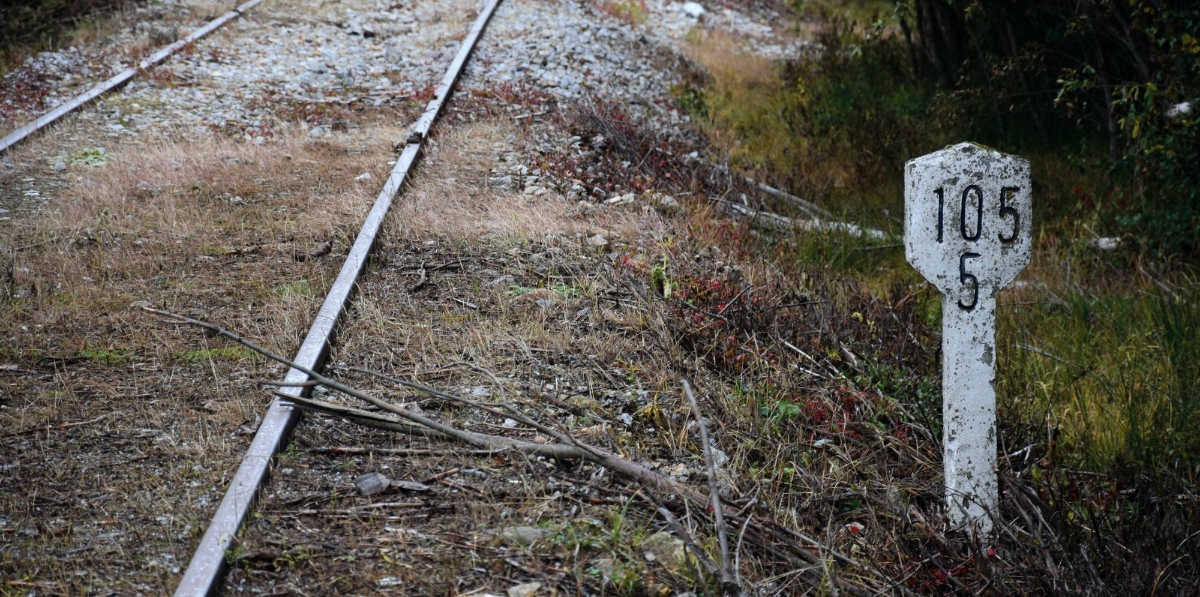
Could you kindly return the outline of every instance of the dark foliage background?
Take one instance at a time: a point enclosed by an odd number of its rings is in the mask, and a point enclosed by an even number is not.
[[[54,48],[64,44],[69,45],[71,32],[84,21],[132,4],[135,0],[4,0],[0,5],[0,74],[12,67],[12,63],[28,53]]]
[[[1054,0],[1031,2],[1004,0],[897,0],[891,16],[902,35],[886,35],[879,20],[874,30],[850,31],[849,25],[831,28],[833,47],[842,49],[832,62],[861,53],[860,66],[878,74],[885,69],[903,73],[903,78],[871,76],[870,82],[892,79],[892,85],[910,87],[916,95],[932,98],[927,108],[940,120],[933,128],[953,131],[1016,151],[1050,150],[1074,156],[1078,168],[1088,168],[1101,182],[1082,207],[1097,208],[1110,235],[1129,234],[1146,248],[1161,254],[1194,256],[1198,248],[1200,160],[1195,102],[1200,94],[1200,4],[1182,0]],[[898,104],[896,110],[912,109]]]

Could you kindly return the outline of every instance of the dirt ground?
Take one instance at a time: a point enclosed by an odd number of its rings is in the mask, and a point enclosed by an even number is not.
[[[426,432],[379,430],[323,414],[306,414],[228,558],[227,594],[688,595],[720,593],[711,563],[722,555],[706,493],[717,490],[733,522],[731,567],[759,594],[923,594],[956,591],[959,576],[1019,589],[1062,580],[1030,574],[1050,552],[1016,548],[1042,539],[1040,526],[1011,523],[996,550],[985,550],[941,524],[940,444],[928,403],[895,398],[936,392],[903,384],[925,378],[938,350],[916,306],[933,298],[921,288],[864,289],[825,270],[775,259],[805,240],[731,217],[719,208],[751,191],[696,157],[705,149],[688,131],[656,132],[615,105],[562,101],[512,86],[456,97],[432,135],[409,189],[397,200],[324,372],[405,409],[477,433],[552,445],[566,435],[677,484],[673,496],[587,460],[484,449]],[[283,126],[261,146],[243,138],[160,137],[111,143],[106,152],[56,172],[45,157],[70,153],[77,130],[68,122],[11,155],[16,166],[0,180],[0,204],[13,214],[0,230],[3,287],[0,328],[0,595],[139,595],[171,592],[253,434],[283,368],[228,340],[154,318],[138,307],[151,306],[214,322],[280,354],[293,355],[387,170],[403,125],[420,110],[417,102],[378,110],[359,105],[339,112],[332,134],[313,136],[300,126]],[[707,444],[681,388],[685,376],[693,385],[712,440]],[[392,480],[382,493],[363,495],[356,483],[374,472]],[[316,387],[314,399],[362,408],[347,397]],[[1009,496],[1004,506],[1008,521],[1035,502]],[[444,395],[422,393],[395,381],[429,385]]]
[[[172,586],[252,434],[267,398],[253,390],[252,379],[274,376],[279,369],[245,351],[201,338],[183,336],[139,312],[142,304],[218,316],[254,332],[282,351],[297,346],[344,254],[372,192],[353,179],[364,170],[383,174],[374,153],[386,151],[393,131],[377,131],[313,143],[300,133],[271,148],[217,140],[197,143],[160,141],[109,149],[109,164],[69,180],[59,200],[2,231],[7,274],[0,324],[4,340],[0,355],[0,454],[4,467],[0,498],[5,548],[0,567],[10,579],[37,579],[37,587],[70,595],[98,585],[132,593],[160,593]],[[146,166],[147,159],[172,165],[161,169]]]
[[[331,360],[338,375],[360,387],[474,429],[537,441],[539,432],[488,413],[396,392],[392,385],[351,370],[358,367],[424,383],[464,396],[499,398],[505,396],[567,423],[572,431],[597,442],[640,434],[676,434],[682,413],[668,411],[630,375],[635,362],[646,368],[658,359],[648,312],[613,265],[631,244],[661,240],[670,224],[652,209],[598,210],[573,205],[557,194],[531,196],[488,189],[490,157],[516,127],[510,122],[486,121],[454,128],[442,137],[394,217]],[[631,553],[628,535],[644,539],[657,531],[644,516],[620,517],[635,493],[598,467],[514,454],[480,455],[448,442],[364,430],[351,424],[311,415],[299,426],[293,447],[277,466],[280,473],[240,546],[242,563],[229,579],[237,592],[321,594],[359,592],[396,587],[403,594],[488,591],[502,594],[511,585],[535,580],[571,593],[586,585],[590,593],[631,565],[630,580],[643,578],[644,555]],[[359,498],[353,479],[370,471],[396,479],[424,481],[430,490]],[[688,585],[691,576],[675,563],[650,568],[661,587]],[[526,546],[504,540],[503,531],[518,527],[536,528],[539,539]],[[636,458],[682,462],[686,452],[662,453],[657,448]],[[605,234],[608,244],[596,248],[586,239]]]

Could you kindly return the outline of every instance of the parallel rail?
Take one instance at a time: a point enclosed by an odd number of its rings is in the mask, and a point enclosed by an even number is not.
[[[259,4],[264,0],[250,0],[217,18],[183,38],[161,49],[142,61],[135,67],[131,67],[100,83],[38,118],[34,121],[19,128],[0,140],[0,154],[34,133],[100,96],[127,83],[141,72],[163,62],[180,49],[201,39],[231,21],[243,15],[252,8]]]
[[[488,0],[468,34],[422,115],[414,124],[395,165],[367,217],[334,283],[293,361],[311,370],[318,370],[325,362],[333,335],[347,306],[358,279],[364,269],[386,215],[420,155],[423,142],[443,108],[469,57],[500,0]],[[242,462],[193,556],[175,593],[175,597],[205,597],[217,592],[226,571],[226,556],[262,485],[268,479],[272,457],[284,447],[301,412],[285,399],[276,399],[269,408]],[[308,381],[308,375],[294,368],[286,374],[284,382],[297,383]],[[294,396],[304,396],[311,388],[293,386],[283,388],[280,392]]]

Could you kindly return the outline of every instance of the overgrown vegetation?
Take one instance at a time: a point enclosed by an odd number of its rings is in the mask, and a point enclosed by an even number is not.
[[[10,0],[0,4],[0,74],[5,72],[28,53],[51,50],[70,44],[78,28],[102,16],[134,4],[138,0]]]
[[[733,166],[858,221],[899,233],[904,162],[954,142],[973,140],[1031,159],[1035,199],[1034,262],[1000,301],[998,381],[1003,478],[1029,483],[1036,496],[1006,485],[1008,499],[1036,498],[1037,514],[1006,505],[1010,516],[1045,516],[1056,538],[1039,537],[1072,581],[1041,586],[1047,592],[1193,591],[1200,566],[1189,541],[1200,520],[1194,485],[1200,459],[1197,441],[1200,290],[1195,275],[1199,159],[1194,100],[1200,92],[1200,52],[1195,39],[1200,11],[1183,2],[1053,2],[1019,5],[998,2],[904,0],[894,3],[803,3],[797,7],[818,30],[819,51],[783,64],[739,53],[737,41],[700,28],[691,34],[691,54],[699,69],[675,93],[681,108],[694,116],[716,151],[727,153]],[[889,342],[922,348],[896,363],[897,345],[875,351],[864,338],[788,339],[817,363],[830,363],[865,392],[892,399],[908,408],[898,419],[940,436],[939,358],[935,336],[940,327],[939,300],[905,264],[900,247],[873,249],[851,239],[762,234],[745,239],[751,253],[774,264],[795,283],[822,274],[832,296],[857,297],[824,316],[831,330],[855,330],[854,314],[875,325],[898,318],[906,325],[882,330]],[[721,280],[680,281],[689,302],[681,314],[697,322],[685,335],[711,367],[739,380],[755,380],[764,337],[789,338],[772,331],[805,327],[779,313],[749,323],[744,315],[756,309],[740,296],[734,317],[727,304],[745,285],[721,291]],[[747,394],[765,418],[815,425],[839,411],[821,408],[762,381],[748,381]],[[870,314],[863,302],[880,301],[892,309]],[[774,295],[779,304],[805,300],[785,293]],[[965,579],[951,591],[982,587]],[[1098,237],[1111,237],[1117,249],[1104,248]]]

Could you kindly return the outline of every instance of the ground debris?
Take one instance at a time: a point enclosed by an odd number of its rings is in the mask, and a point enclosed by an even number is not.
[[[551,533],[546,529],[536,527],[520,526],[514,527],[506,527],[500,531],[500,536],[506,540],[521,546],[526,547],[531,545],[546,538]]]
[[[392,482],[388,477],[380,473],[374,472],[362,475],[354,480],[354,484],[361,496],[369,496],[379,494],[384,492],[391,486]]]

